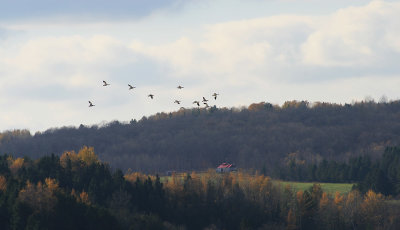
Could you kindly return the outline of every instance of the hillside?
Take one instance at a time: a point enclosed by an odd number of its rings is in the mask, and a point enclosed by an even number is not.
[[[93,146],[100,159],[109,163],[112,167],[147,172],[164,172],[168,170],[197,170],[214,167],[224,161],[233,162],[240,168],[263,170],[269,174],[276,165],[285,164],[289,158],[305,163],[315,163],[323,159],[345,161],[354,156],[369,155],[374,159],[381,156],[386,146],[395,146],[400,144],[400,100],[387,103],[363,102],[343,105],[324,103],[315,103],[311,105],[307,102],[290,101],[279,107],[265,102],[250,105],[246,108],[183,109],[173,113],[161,113],[148,117],[143,117],[140,121],[133,120],[128,123],[112,122],[102,126],[65,127],[50,129],[44,132],[32,134],[25,130],[8,131],[0,134],[0,154],[26,155],[35,159],[52,153],[59,155],[68,150],[78,151],[82,146]]]
[[[341,229],[400,229],[400,207],[395,199],[389,202],[386,197],[369,189],[365,194],[355,190],[342,193],[323,189],[325,185],[311,184],[299,190],[295,190],[296,185],[290,184],[282,185],[263,175],[252,175],[241,172],[220,174],[211,169],[203,174],[188,173],[183,177],[175,175],[163,180],[157,175],[147,175],[135,172],[124,175],[120,170],[111,170],[109,166],[99,161],[92,148],[84,147],[77,153],[66,152],[60,157],[53,155],[33,160],[29,158],[16,158],[10,155],[0,156],[0,229],[127,229],[152,229],[179,230],[192,229],[196,230],[213,229]]]

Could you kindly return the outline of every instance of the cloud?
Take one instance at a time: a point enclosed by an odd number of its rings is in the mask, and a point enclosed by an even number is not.
[[[147,44],[143,42],[135,42],[130,45],[133,50],[154,59],[161,63],[169,63],[176,76],[197,75],[203,77],[217,78],[225,83],[229,83],[239,85],[248,83],[252,84],[278,80],[300,81],[319,80],[326,80],[345,77],[361,76],[371,72],[376,73],[389,74],[398,73],[399,69],[398,64],[394,61],[400,58],[400,43],[397,39],[400,35],[400,3],[377,1],[373,1],[365,6],[345,8],[327,16],[313,16],[281,15],[255,19],[251,19],[208,25],[203,30],[201,36],[195,37],[182,37],[174,42],[156,46]]]
[[[30,104],[37,103],[43,113],[59,104],[84,102],[86,107],[87,101],[100,99],[110,107],[127,103],[129,99],[118,93],[126,90],[126,85],[129,81],[126,77],[131,72],[126,66],[135,65],[138,59],[122,42],[117,39],[107,35],[80,36],[74,35],[71,36],[58,36],[40,37],[21,41],[11,47],[0,47],[0,87],[2,98],[8,98],[0,104],[6,103],[10,110],[19,110],[24,107],[31,108]],[[102,79],[112,82],[114,89],[120,89],[112,94],[104,95],[102,89]],[[121,69],[126,69],[124,75],[117,73]]]
[[[31,83],[38,82],[46,82],[48,75],[54,74],[52,80],[57,80],[65,84],[70,84],[74,87],[84,83],[77,80],[80,77],[72,77],[88,71],[101,75],[100,71],[102,66],[121,65],[135,60],[129,51],[127,54],[125,46],[117,40],[111,37],[103,35],[94,35],[90,37],[84,37],[77,35],[72,36],[50,37],[41,37],[22,42],[15,48],[11,49],[3,48],[0,58],[2,64],[5,72],[7,72],[10,78],[18,79],[21,76],[27,75],[31,76]],[[89,74],[86,79],[91,77]],[[70,78],[69,82],[66,78]]]
[[[367,66],[378,63],[385,64],[388,58],[399,55],[398,44],[393,38],[400,35],[400,3],[390,3],[382,1],[374,1],[363,7],[352,7],[341,10],[332,15],[313,32],[302,46],[304,58],[303,60],[305,64],[328,66]]]
[[[400,28],[399,3],[383,1],[374,1],[364,6],[344,8],[328,15],[282,14],[252,18],[240,17],[234,20],[208,20],[206,24],[200,23],[203,18],[200,9],[194,23],[187,18],[191,11],[177,15],[160,13],[155,16],[141,20],[74,23],[64,24],[24,20],[4,26],[0,30],[0,108],[0,119],[2,127],[30,127],[36,130],[51,126],[93,124],[106,120],[129,120],[162,111],[171,111],[178,108],[172,101],[179,98],[185,107],[193,107],[192,101],[208,97],[215,92],[220,93],[220,100],[214,101],[219,106],[238,106],[260,101],[279,103],[292,99],[349,102],[353,99],[362,99],[367,95],[378,97],[385,94],[390,98],[396,98],[396,86],[400,73],[400,67],[397,62],[400,58]],[[169,5],[149,7],[147,12],[181,4],[181,1],[169,1]],[[85,11],[66,9],[64,14],[77,15]],[[92,100],[97,106],[92,110],[87,110],[87,100]],[[100,86],[103,79],[113,84],[109,88]],[[133,92],[127,89],[128,83],[138,87]],[[214,7],[213,1],[208,1],[203,8]],[[157,95],[153,101],[147,98],[149,92]],[[180,91],[175,90],[178,83],[186,87]],[[14,33],[11,29],[25,30],[23,33]],[[92,14],[101,15],[101,10],[94,10]],[[43,16],[49,18],[53,14],[49,11]],[[224,5],[219,1],[218,9]]]

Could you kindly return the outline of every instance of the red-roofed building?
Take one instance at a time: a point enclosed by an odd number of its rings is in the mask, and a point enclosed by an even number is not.
[[[235,171],[237,170],[235,165],[233,164],[225,163],[223,163],[217,167],[216,172],[219,173],[228,172]]]

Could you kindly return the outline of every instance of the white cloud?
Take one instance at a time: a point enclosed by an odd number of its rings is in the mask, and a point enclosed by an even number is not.
[[[282,15],[264,18],[235,21],[207,26],[203,31],[201,40],[195,37],[184,37],[174,42],[157,46],[150,46],[143,43],[134,43],[130,46],[136,51],[154,58],[159,61],[170,64],[177,75],[187,75],[194,72],[206,75],[230,75],[230,79],[235,79],[235,75],[247,74],[250,78],[254,74],[289,76],[295,74],[290,70],[284,70],[284,68],[298,69],[309,72],[308,68],[339,67],[357,68],[372,67],[386,63],[393,55],[397,55],[400,44],[397,39],[400,32],[400,4],[381,1],[374,1],[367,5],[360,7],[351,7],[340,10],[329,16],[311,16]]]
[[[125,45],[113,37],[105,35],[94,35],[90,37],[83,37],[75,34],[71,36],[42,37],[31,39],[21,42],[13,48],[2,47],[0,55],[0,70],[3,76],[0,80],[3,86],[22,86],[36,87],[56,84],[72,88],[90,86],[95,81],[108,77],[109,72],[102,72],[106,67],[111,68],[115,66],[124,65],[135,62],[135,58],[131,51],[128,50]]]
[[[36,24],[25,21],[8,25],[3,28],[24,30],[24,33],[6,37],[0,41],[0,106],[9,108],[0,112],[0,127],[44,127],[83,123],[92,124],[105,120],[138,118],[161,111],[170,111],[178,108],[173,102],[174,98],[182,100],[185,107],[192,107],[192,101],[216,92],[221,94],[217,106],[237,106],[265,100],[278,103],[294,99],[303,100],[336,101],[340,102],[363,98],[367,95],[386,95],[390,98],[396,98],[395,87],[400,70],[397,61],[400,57],[400,3],[381,1],[374,1],[361,7],[348,7],[325,16],[312,14],[274,14],[260,18],[240,17],[233,21],[207,19],[207,25],[201,24],[206,8],[215,6],[212,0],[198,12],[194,25],[186,18],[191,12],[167,16],[176,17],[168,21],[164,12],[139,21],[85,23],[77,25],[73,22]],[[87,110],[87,100],[93,100],[96,105],[95,110]],[[106,89],[100,85],[103,79],[109,81],[112,87]],[[127,91],[128,82],[138,87],[135,91]],[[155,100],[149,100],[146,96],[150,93],[156,94]],[[181,91],[175,90],[178,83],[186,87]],[[359,86],[357,90],[353,89],[354,85]],[[224,7],[220,1],[218,7]]]
[[[309,37],[307,41],[302,46],[302,51],[304,56],[303,60],[305,64],[325,66],[358,66],[362,67],[384,62],[389,57],[388,53],[398,49],[398,43],[392,39],[399,35],[400,27],[400,3],[390,3],[382,1],[374,1],[363,7],[352,7],[341,10],[330,16],[323,21]]]

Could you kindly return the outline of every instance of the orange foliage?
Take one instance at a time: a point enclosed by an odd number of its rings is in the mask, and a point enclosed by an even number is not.
[[[90,205],[91,204],[88,193],[87,193],[84,191],[82,191],[79,196],[79,201],[86,204],[86,205]]]
[[[298,202],[301,203],[303,202],[303,191],[299,190],[301,191],[299,191],[296,193],[296,197]]]
[[[342,210],[344,197],[343,195],[339,195],[341,194],[337,191],[336,191],[334,199],[334,203],[340,212],[341,208]]]
[[[329,200],[328,196],[326,192],[323,192],[322,195],[322,197],[321,197],[319,205],[320,205],[320,208],[324,208],[328,206],[329,204]]]
[[[6,178],[2,175],[0,175],[0,191],[6,191],[7,187],[7,183]]]
[[[369,225],[374,226],[378,226],[383,224],[383,220],[385,215],[385,209],[384,196],[381,194],[376,194],[374,191],[370,190],[365,194],[363,203],[361,205],[364,221]]]

